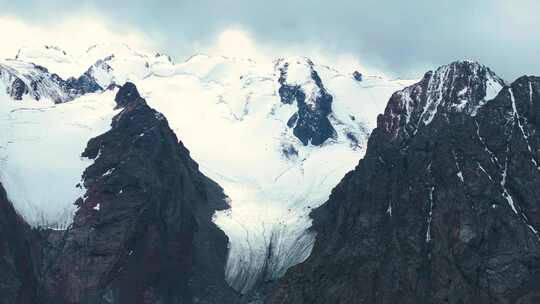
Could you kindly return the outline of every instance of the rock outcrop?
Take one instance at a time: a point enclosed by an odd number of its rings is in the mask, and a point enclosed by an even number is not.
[[[289,76],[290,63],[285,61],[278,61],[277,65],[280,76],[278,80],[280,87],[278,91],[282,103],[287,104],[291,104],[296,103],[298,109],[289,119],[287,123],[288,127],[293,129],[293,134],[305,145],[311,144],[316,146],[321,145],[328,139],[334,137],[336,133],[328,117],[332,111],[332,103],[333,97],[326,90],[311,60],[308,59],[303,62],[299,62],[295,63],[295,70],[302,66],[302,72],[295,71],[294,77]],[[300,78],[305,76],[305,80]]]

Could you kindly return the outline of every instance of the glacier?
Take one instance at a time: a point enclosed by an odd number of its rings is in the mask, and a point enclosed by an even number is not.
[[[214,214],[214,222],[229,237],[229,250],[225,273],[227,282],[240,293],[249,293],[265,282],[279,278],[292,266],[305,261],[312,249],[315,235],[309,230],[311,223],[309,213],[328,199],[331,190],[347,172],[354,168],[364,154],[369,134],[376,125],[377,115],[383,111],[387,101],[394,92],[412,83],[416,80],[394,80],[362,69],[362,80],[355,79],[353,72],[342,72],[327,66],[319,65],[304,57],[287,57],[265,62],[242,58],[196,55],[177,65],[168,56],[157,53],[135,51],[125,44],[92,46],[84,54],[73,54],[54,47],[46,47],[38,50],[22,49],[16,59],[42,65],[53,71],[60,70],[63,77],[76,77],[86,70],[103,89],[129,81],[134,82],[149,105],[165,115],[178,138],[189,148],[192,158],[199,163],[201,171],[220,185],[228,197],[230,208]],[[107,131],[113,113],[113,91],[105,90],[100,93],[86,94],[67,103],[56,104],[26,99],[18,103],[3,95],[0,100],[1,128],[8,128],[14,124],[26,124],[18,134],[2,133],[0,156],[8,159],[0,164],[0,178],[20,213],[31,223],[62,228],[69,224],[74,202],[85,191],[76,187],[84,170],[91,162],[80,157],[88,139]],[[296,137],[288,123],[298,110],[297,100],[283,104],[280,97],[280,68],[287,64],[287,84],[293,85],[307,97],[306,104],[310,107],[319,94],[312,70],[316,73],[328,94],[332,96],[331,111],[327,118],[336,133],[319,145],[306,144]],[[45,206],[37,201],[48,201]]]
[[[52,100],[44,98],[39,101],[27,96],[20,101],[15,101],[5,94],[5,89],[0,82],[0,155],[0,179],[18,213],[32,226],[56,229],[65,229],[71,222],[76,207],[74,203],[86,192],[81,182],[82,171],[94,162],[81,156],[89,139],[105,132],[110,128],[111,120],[115,113],[113,92],[88,94],[71,102],[55,105]]]

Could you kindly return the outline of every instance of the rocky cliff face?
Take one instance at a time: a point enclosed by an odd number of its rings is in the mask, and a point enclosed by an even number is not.
[[[504,87],[494,99],[488,101],[490,87],[494,88],[502,83],[491,71],[474,63],[458,62],[429,73],[417,84],[394,94],[370,138],[366,155],[353,172],[348,173],[334,190],[328,202],[313,212],[314,229],[318,234],[313,253],[306,262],[290,270],[269,298],[268,303],[536,303],[540,300],[540,240],[537,232],[540,228],[540,175],[538,169],[540,94],[540,77],[522,77],[509,86]]]
[[[28,225],[17,215],[12,205],[8,200],[7,195],[1,183],[0,186],[0,290],[0,303],[5,304],[35,304],[42,303],[45,299],[45,295],[39,283],[38,278],[39,267],[36,263],[40,258],[34,254],[39,253],[35,249],[37,244],[39,244],[39,240]]]

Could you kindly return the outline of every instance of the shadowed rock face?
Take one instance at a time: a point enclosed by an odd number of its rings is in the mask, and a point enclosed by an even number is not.
[[[215,209],[227,207],[221,188],[200,173],[197,165],[189,156],[189,152],[176,138],[163,115],[148,107],[133,84],[127,83],[119,91],[115,100],[122,110],[113,120],[110,131],[89,141],[83,156],[96,160],[83,174],[86,197],[77,202],[79,208],[76,213],[72,227],[66,231],[58,245],[49,256],[49,266],[46,271],[46,287],[55,299],[68,303],[193,303],[234,303],[237,295],[225,284],[223,272],[227,247],[227,240],[224,234],[212,224],[211,215]]]
[[[43,303],[46,299],[38,281],[38,270],[36,263],[39,259],[35,254],[38,251],[34,250],[39,241],[32,232],[30,228],[16,213],[12,205],[8,200],[7,195],[1,183],[0,186],[0,294],[0,303],[5,304],[34,304]]]
[[[436,107],[438,111],[427,120],[421,117],[429,96],[425,96],[431,74],[420,83],[394,94],[370,138],[366,156],[352,172],[348,173],[333,191],[329,201],[312,213],[314,228],[319,234],[312,254],[306,262],[290,270],[266,300],[270,303],[540,303],[540,240],[537,232],[540,228],[540,172],[538,167],[540,143],[540,77],[523,77],[501,90],[497,97],[480,107],[482,94],[473,93],[486,86],[481,77],[465,85],[471,94],[461,111],[455,111],[453,93],[445,94]],[[467,67],[454,70],[462,80],[473,79],[474,73],[467,75]]]

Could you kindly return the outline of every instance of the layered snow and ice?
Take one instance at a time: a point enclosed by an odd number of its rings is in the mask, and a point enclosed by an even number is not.
[[[65,77],[75,77],[86,71],[104,89],[112,84],[121,85],[126,81],[134,82],[149,105],[165,115],[178,137],[187,146],[203,172],[222,186],[232,208],[215,213],[214,221],[229,237],[229,253],[225,271],[228,284],[245,294],[262,282],[282,276],[288,268],[305,260],[310,254],[315,236],[307,229],[311,226],[310,211],[327,200],[331,190],[347,172],[351,170],[364,155],[368,136],[392,93],[413,82],[392,80],[363,71],[361,82],[353,76],[354,69],[344,72],[320,65],[302,57],[282,58],[265,62],[216,56],[196,55],[179,64],[174,64],[167,55],[137,52],[124,45],[98,45],[77,56],[55,49],[45,48],[47,55],[42,58],[34,52],[22,51],[17,59],[46,65],[51,71],[58,67]],[[79,157],[88,139],[107,130],[113,113],[110,92],[89,94],[62,105],[42,105],[26,99],[23,103],[2,101],[2,123],[6,125],[26,124],[2,137],[2,155],[9,157],[3,162],[1,180],[19,210],[31,223],[65,226],[74,209],[73,202],[82,195],[83,189],[75,187],[89,161]],[[298,100],[292,98],[290,103],[282,103],[280,95],[280,68],[287,63],[286,83],[294,86],[306,96],[305,102],[310,108],[321,92],[331,96],[331,109],[325,116],[335,133],[319,144],[303,143],[294,133],[288,121],[299,111]],[[18,173],[20,181],[11,182]]]
[[[21,100],[13,100],[6,92],[6,85],[0,81],[0,145],[0,180],[17,212],[32,226],[65,229],[71,222],[75,207],[74,202],[83,195],[85,190],[80,183],[82,173],[93,161],[81,157],[88,140],[109,130],[113,114],[114,98],[113,92],[90,94],[68,103],[56,104],[50,99],[44,98],[38,101],[27,95]]]
[[[18,60],[32,63],[46,67],[65,79],[72,77],[77,77],[88,70],[97,81],[102,88],[106,88],[112,83],[121,85],[127,81],[136,81],[141,80],[151,75],[153,71],[161,66],[172,66],[172,61],[169,56],[155,52],[143,52],[136,50],[125,44],[118,43],[116,44],[99,44],[91,46],[83,53],[73,54],[54,46],[45,46],[42,48],[21,48],[15,58]]]
[[[229,236],[230,248],[226,271],[226,277],[230,285],[242,292],[248,292],[259,283],[282,276],[288,268],[305,260],[310,254],[315,236],[307,230],[311,226],[310,211],[327,200],[331,190],[347,172],[353,168],[364,154],[369,132],[375,126],[377,113],[381,112],[391,94],[404,86],[406,82],[392,81],[379,77],[365,77],[361,83],[350,76],[322,66],[314,65],[329,93],[333,96],[332,111],[329,118],[337,134],[320,145],[304,145],[293,133],[287,122],[298,109],[296,103],[282,104],[278,91],[280,74],[275,62],[259,63],[250,60],[199,55],[168,69],[154,70],[152,76],[138,83],[138,87],[151,106],[165,114],[177,135],[191,151],[191,155],[201,166],[202,171],[222,186],[230,200],[231,209],[215,214],[215,223]],[[308,97],[317,92],[308,69],[302,73],[302,68],[306,66],[306,58],[286,58],[292,72],[290,82],[299,85]]]
[[[8,94],[10,98],[18,99],[22,98],[22,95],[29,95],[34,99],[39,99],[43,96],[56,102],[64,102],[71,98],[64,91],[59,82],[52,78],[48,71],[31,63],[14,60],[0,60],[0,82],[5,85],[2,89],[2,93]]]
[[[88,67],[78,63],[76,58],[64,50],[56,46],[46,45],[39,48],[24,47],[20,48],[14,59],[29,63],[33,63],[45,67],[54,68],[54,72],[64,79],[71,77],[75,77],[82,74]]]

